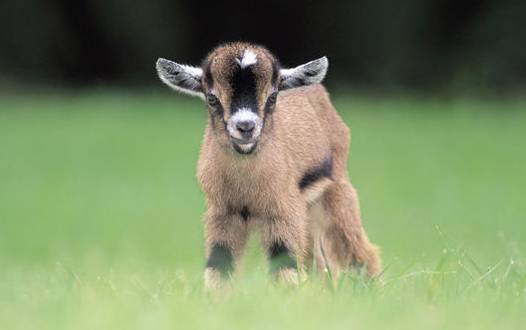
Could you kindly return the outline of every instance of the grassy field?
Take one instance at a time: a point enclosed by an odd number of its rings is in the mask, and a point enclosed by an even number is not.
[[[383,284],[369,282],[358,276],[345,277],[336,287],[326,287],[313,276],[298,289],[273,286],[266,278],[267,267],[258,248],[257,236],[252,240],[244,270],[232,291],[213,298],[202,292],[201,273],[204,264],[201,219],[206,205],[195,179],[195,165],[207,115],[198,101],[161,93],[112,93],[46,96],[2,96],[0,100],[0,329],[333,329],[525,329],[526,321],[526,103],[469,100],[439,101],[397,98],[335,98],[336,107],[354,131],[349,172],[360,193],[364,222],[372,241],[381,246],[384,263]]]

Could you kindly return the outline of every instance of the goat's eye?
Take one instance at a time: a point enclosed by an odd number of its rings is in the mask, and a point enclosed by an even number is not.
[[[207,103],[211,106],[216,106],[219,102],[218,98],[214,95],[210,93],[208,95],[207,93],[206,99]]]
[[[276,103],[278,92],[275,92],[273,93],[269,96],[267,100],[268,104],[272,104]]]

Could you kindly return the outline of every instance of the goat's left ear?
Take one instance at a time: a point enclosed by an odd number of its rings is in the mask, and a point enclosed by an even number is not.
[[[156,63],[156,67],[158,75],[163,82],[170,87],[178,91],[191,95],[200,97],[204,99],[204,94],[201,80],[203,73],[201,68],[180,64],[161,58],[159,58]]]
[[[286,69],[281,69],[280,72],[281,79],[279,89],[282,90],[302,86],[319,83],[323,80],[327,72],[328,66],[328,59],[324,55],[324,57],[314,60],[302,65],[298,66],[294,68]]]

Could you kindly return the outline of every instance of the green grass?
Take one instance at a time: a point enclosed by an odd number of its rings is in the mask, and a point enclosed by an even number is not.
[[[273,285],[266,280],[267,267],[259,251],[256,237],[252,242],[244,269],[233,290],[213,298],[202,292],[201,273],[204,264],[201,217],[205,209],[204,199],[195,179],[195,166],[207,115],[199,102],[165,94],[143,94],[120,93],[98,95],[4,96],[0,99],[0,329],[331,329],[523,329],[526,325],[526,202],[526,103],[469,100],[441,101],[409,99],[336,98],[334,103],[353,131],[349,173],[360,194],[365,226],[373,242],[381,246],[386,271],[382,274],[383,286],[355,275],[344,278],[330,289],[313,276],[299,288],[292,289]]]

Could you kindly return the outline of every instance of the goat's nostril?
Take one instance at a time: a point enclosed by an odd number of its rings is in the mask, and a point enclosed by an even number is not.
[[[252,121],[241,121],[236,124],[236,128],[241,132],[244,134],[248,134],[252,132],[253,131],[255,127],[255,123]]]

